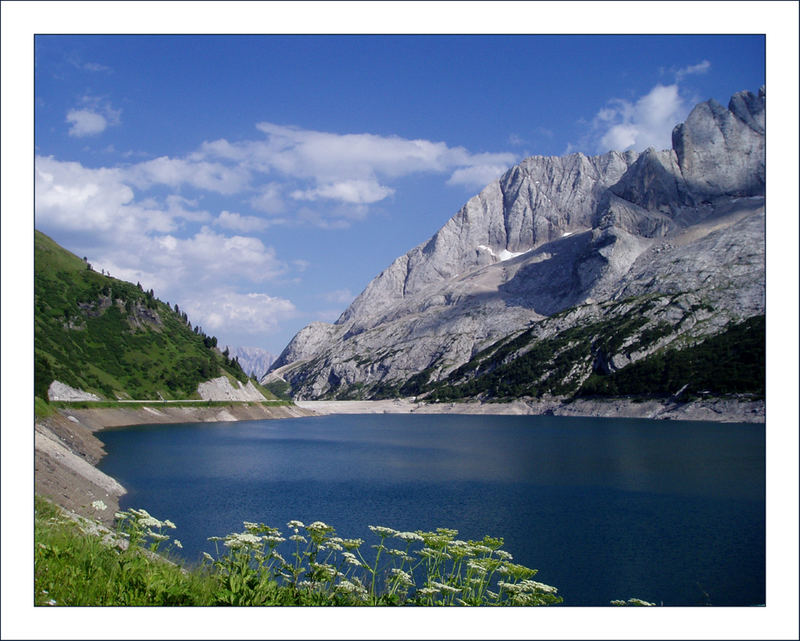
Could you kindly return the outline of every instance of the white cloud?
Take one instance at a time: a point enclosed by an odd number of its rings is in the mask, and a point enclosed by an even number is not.
[[[80,99],[80,106],[67,111],[66,121],[71,125],[68,134],[73,137],[82,137],[98,135],[111,125],[118,125],[120,121],[121,111],[113,109],[107,100],[95,96],[87,95]]]
[[[132,232],[171,231],[175,226],[170,215],[144,204],[134,204],[134,191],[123,182],[122,172],[117,169],[88,169],[76,162],[61,162],[49,157],[37,157],[35,161],[35,214],[39,222],[53,228],[72,231],[109,232],[124,234]]]
[[[680,82],[685,75],[698,75],[707,73],[711,67],[711,64],[709,60],[704,60],[697,64],[678,69],[675,73],[676,81]]]
[[[67,112],[66,120],[71,126],[68,132],[70,136],[77,137],[82,137],[96,135],[101,133],[107,128],[108,124],[106,118],[102,115],[86,109],[74,109]]]
[[[116,276],[157,290],[160,298],[167,300],[184,300],[200,287],[204,289],[224,288],[235,289],[234,283],[260,283],[283,276],[289,268],[272,247],[266,246],[259,238],[243,235],[228,235],[216,232],[207,226],[185,237],[179,237],[182,220],[204,220],[210,218],[208,212],[195,210],[196,201],[174,194],[167,196],[162,203],[153,198],[136,201],[133,189],[125,183],[126,173],[119,169],[88,169],[78,163],[57,161],[50,157],[37,157],[35,164],[35,207],[36,227],[50,233],[79,234],[79,240],[70,249],[89,256],[96,269],[106,269]],[[221,218],[224,223],[245,226],[254,225],[253,218],[230,214]]]
[[[473,176],[501,173],[517,159],[512,153],[490,153],[474,154],[461,147],[448,147],[445,143],[370,134],[340,134],[316,131],[262,122],[256,128],[265,135],[265,139],[232,143],[223,139],[204,143],[191,159],[234,163],[248,171],[280,176],[285,184],[293,182],[295,186],[290,192],[293,199],[310,201],[325,199],[347,204],[365,205],[381,201],[394,193],[388,181],[418,172],[443,173],[461,171],[449,184],[466,184],[470,169]],[[274,182],[251,201],[254,206],[270,213],[276,210],[281,214],[285,205]]]
[[[297,317],[297,309],[291,301],[261,293],[238,293],[222,290],[203,292],[203,296],[186,297],[180,307],[186,311],[195,324],[201,325],[206,332],[215,333],[223,330],[228,335],[261,335],[274,332],[279,328],[280,322]]]
[[[686,102],[682,99],[676,84],[666,86],[658,84],[647,94],[641,97],[635,102],[619,99],[611,100],[594,118],[592,125],[596,151],[602,153],[611,150],[623,151],[628,149],[643,150],[648,147],[662,149],[671,148],[671,133],[674,126],[683,120],[689,112]]]
[[[225,210],[214,220],[213,224],[222,228],[245,233],[263,230],[269,225],[264,219],[254,216],[247,216]]]
[[[456,169],[446,183],[449,185],[462,185],[469,188],[481,188],[501,176],[508,169],[508,165],[477,165],[471,167]]]
[[[126,177],[137,186],[144,189],[160,184],[175,187],[186,185],[209,191],[225,194],[233,194],[241,191],[246,187],[249,180],[249,172],[241,167],[231,167],[218,163],[164,156],[133,165],[126,169]]]
[[[370,204],[381,200],[393,194],[395,190],[384,186],[373,180],[346,180],[324,185],[314,189],[298,190],[292,193],[292,198],[299,200],[307,200],[314,201],[321,198],[335,200],[345,203],[354,204]]]
[[[284,213],[287,207],[282,194],[282,187],[279,183],[271,182],[258,188],[258,194],[249,200],[249,204],[256,209],[272,215]]]
[[[93,72],[104,72],[111,71],[111,68],[105,65],[99,63],[91,62],[87,62],[82,65],[82,69]]]

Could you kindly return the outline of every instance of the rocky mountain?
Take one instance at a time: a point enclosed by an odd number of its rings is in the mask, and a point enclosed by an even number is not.
[[[673,132],[671,150],[527,158],[475,196],[431,238],[399,258],[371,282],[334,324],[313,323],[299,332],[273,364],[264,381],[285,381],[296,398],[375,398],[410,395],[434,398],[503,397],[550,394],[564,397],[620,389],[598,383],[597,377],[611,377],[640,361],[665,363],[687,347],[715,349],[711,336],[736,336],[743,326],[757,339],[764,326],[743,321],[765,314],[765,90],[756,93],[734,94],[726,108],[712,100],[699,104]],[[515,362],[524,372],[506,374],[521,383],[506,387],[476,384]],[[700,380],[696,362],[682,374]],[[759,391],[758,380],[751,386],[733,386],[734,391]]]
[[[253,378],[260,379],[269,369],[272,364],[276,359],[276,356],[261,348],[244,346],[234,347],[228,346],[230,357],[237,359],[243,371]]]

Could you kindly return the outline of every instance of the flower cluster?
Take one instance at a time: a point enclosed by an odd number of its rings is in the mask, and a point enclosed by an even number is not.
[[[128,539],[129,545],[134,547],[138,545],[144,546],[149,544],[149,548],[152,552],[156,552],[164,541],[168,541],[171,537],[164,532],[165,528],[171,530],[176,529],[176,525],[168,519],[162,521],[151,515],[144,509],[129,508],[125,511],[115,513],[120,535]],[[173,547],[182,548],[182,543],[177,539],[173,539]]]
[[[308,602],[322,605],[395,604],[438,605],[545,605],[562,602],[555,587],[531,579],[537,571],[512,562],[513,556],[502,548],[503,539],[486,537],[479,541],[457,539],[457,530],[440,527],[434,531],[403,531],[372,524],[368,528],[380,541],[370,547],[376,552],[368,559],[362,551],[363,540],[338,537],[333,527],[318,520],[306,526],[302,521],[293,520],[286,523],[290,533],[286,538],[278,530],[259,523],[244,522],[244,532],[209,538],[216,543],[221,542],[228,551],[222,556],[217,548],[217,558],[205,552],[204,558],[219,569],[228,582],[227,594],[232,604],[237,604],[235,591],[249,585],[282,584],[305,596]],[[276,550],[282,542],[294,548],[287,560]]]

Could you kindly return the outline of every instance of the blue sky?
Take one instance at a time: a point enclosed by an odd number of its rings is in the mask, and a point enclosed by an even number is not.
[[[153,288],[161,299],[177,304],[223,344],[257,346],[277,354],[300,328],[314,320],[334,321],[358,293],[395,258],[428,238],[480,189],[525,156],[669,147],[671,130],[697,102],[712,98],[724,104],[736,90],[756,91],[766,81],[764,36],[123,36],[40,36],[35,38],[35,225],[67,248],[115,276]]]

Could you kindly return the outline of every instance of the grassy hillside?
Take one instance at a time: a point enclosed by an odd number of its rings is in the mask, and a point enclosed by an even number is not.
[[[144,291],[141,286],[98,273],[85,261],[64,249],[41,232],[35,230],[35,315],[35,396],[47,399],[47,389],[53,380],[94,393],[104,398],[156,399],[160,395],[167,399],[197,398],[196,388],[200,382],[222,375],[245,382],[247,378],[238,363],[216,349],[217,339],[207,335],[198,327],[193,327],[187,316],[176,304],[173,308],[156,298],[152,290]]]

